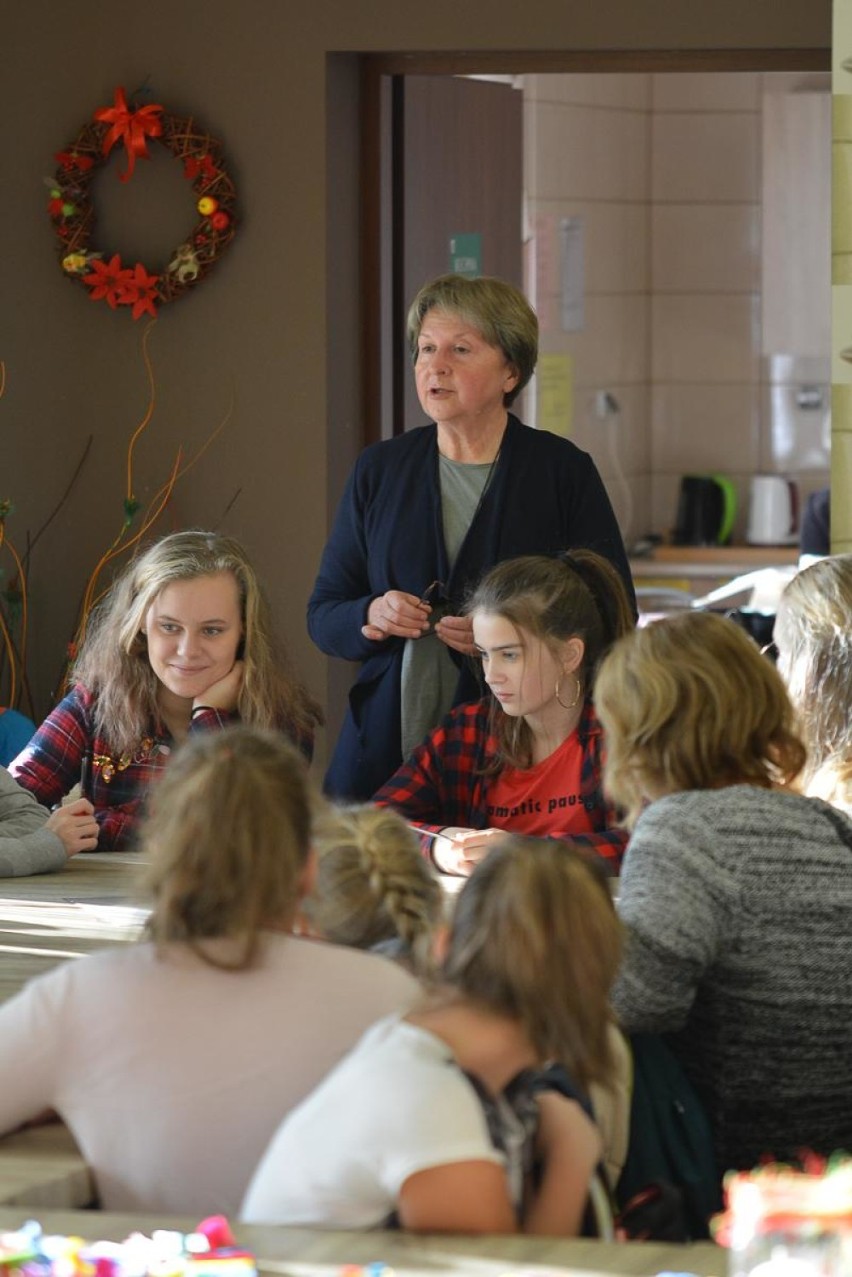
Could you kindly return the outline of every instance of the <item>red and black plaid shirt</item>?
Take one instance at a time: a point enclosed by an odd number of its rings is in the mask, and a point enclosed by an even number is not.
[[[451,826],[480,829],[488,827],[487,802],[490,777],[482,774],[497,753],[497,742],[489,728],[490,698],[456,707],[373,797],[376,804],[390,806],[429,835]],[[573,833],[565,822],[565,811],[560,811],[550,837],[568,839],[592,850],[605,861],[612,874],[618,874],[628,837],[627,831],[619,826],[616,809],[604,799],[601,787],[603,756],[602,731],[591,702],[587,702],[577,729],[582,749],[580,788],[583,805],[594,828],[594,833]]]
[[[18,782],[48,808],[58,804],[80,779],[82,757],[88,749],[92,756],[90,795],[99,827],[98,850],[107,851],[126,850],[137,827],[142,806],[150,786],[159,777],[176,742],[163,727],[152,727],[150,733],[141,739],[136,750],[121,756],[116,755],[106,740],[93,732],[92,694],[77,684],[50,714],[25,748],[8,768]],[[238,720],[236,715],[206,709],[195,714],[190,725],[190,733],[214,730]]]

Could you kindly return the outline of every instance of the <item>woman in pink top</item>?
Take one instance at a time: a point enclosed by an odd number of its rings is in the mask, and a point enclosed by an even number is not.
[[[633,612],[620,576],[605,558],[586,549],[557,557],[527,556],[505,561],[485,574],[465,610],[472,616],[474,640],[491,696],[453,710],[374,797],[378,804],[392,806],[429,835],[433,861],[440,872],[466,876],[497,842],[512,832],[542,837],[566,837],[593,850],[617,874],[627,837],[601,791],[602,737],[590,696],[595,667],[614,640],[634,627]]]
[[[400,967],[385,958],[291,935],[299,904],[314,875],[310,843],[312,801],[303,758],[279,734],[240,725],[198,736],[181,747],[154,789],[142,836],[146,884],[152,904],[146,940],[65,963],[38,979],[0,1007],[0,1134],[53,1107],[70,1127],[93,1174],[104,1209],[196,1216],[235,1212],[270,1134],[377,1018],[407,1009],[417,994],[417,983]]]

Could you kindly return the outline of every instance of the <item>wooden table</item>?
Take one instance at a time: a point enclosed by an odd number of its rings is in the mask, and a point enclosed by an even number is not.
[[[65,1209],[87,1207],[95,1200],[93,1177],[70,1132],[64,1124],[56,1122],[9,1135],[0,1140],[0,1204],[4,1207],[21,1206],[30,1211],[48,1207]]]
[[[29,899],[60,902],[77,900],[127,905],[137,903],[135,883],[140,869],[144,862],[141,856],[130,853],[89,852],[73,856],[61,871],[22,877],[0,878],[0,900]]]
[[[0,1002],[5,1001],[31,979],[70,957],[74,958],[106,946],[138,939],[146,913],[138,896],[137,879],[142,860],[134,855],[114,853],[93,853],[74,856],[59,873],[0,879]]]
[[[727,1253],[710,1243],[683,1245],[648,1243],[621,1244],[528,1237],[425,1237],[395,1232],[341,1232],[242,1225],[232,1221],[237,1241],[255,1253],[260,1273],[272,1277],[339,1277],[341,1266],[382,1261],[403,1277],[433,1277],[440,1272],[464,1273],[471,1277],[544,1277],[557,1270],[589,1277],[603,1273],[648,1277],[666,1271],[695,1273],[702,1277],[727,1277]],[[35,1215],[46,1233],[81,1236],[90,1241],[105,1239],[121,1241],[133,1231],[152,1232],[155,1227],[191,1231],[198,1219],[104,1213],[43,1211]],[[0,1230],[17,1229],[24,1221],[23,1212],[1,1207]]]

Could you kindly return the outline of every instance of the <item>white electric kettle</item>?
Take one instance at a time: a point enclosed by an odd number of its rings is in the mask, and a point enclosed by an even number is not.
[[[798,540],[798,490],[794,482],[780,475],[758,475],[751,479],[749,515],[746,539],[748,543],[756,545],[775,545],[796,544]]]

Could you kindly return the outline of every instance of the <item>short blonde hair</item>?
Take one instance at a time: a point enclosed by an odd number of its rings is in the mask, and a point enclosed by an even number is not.
[[[830,797],[835,790],[846,805],[852,796],[852,554],[824,558],[799,572],[787,585],[780,601],[774,631],[778,654],[778,668],[785,680],[809,751],[805,776],[808,787],[819,772],[820,776],[819,793]]]
[[[315,886],[300,908],[316,932],[329,941],[368,950],[385,942],[400,941],[400,958],[421,976],[432,971],[434,937],[442,918],[442,893],[437,877],[422,855],[416,835],[395,811],[370,805],[343,807],[329,806],[319,812],[314,823],[313,844],[318,859]]]
[[[498,844],[478,866],[458,896],[451,924],[448,951],[440,973],[447,985],[475,1003],[520,1022],[542,1062],[554,1060],[564,1065],[579,1086],[610,1079],[613,1067],[609,995],[621,958],[622,934],[603,868],[563,841],[514,836]]]
[[[262,929],[269,927],[288,929],[294,919],[303,885],[302,878],[309,854],[312,801],[304,758],[278,734],[236,725],[214,733],[200,734],[181,747],[152,794],[149,811],[141,826],[141,847],[148,860],[142,885],[154,900],[147,931],[158,945],[174,942],[186,943],[213,965],[241,969],[253,965]],[[204,942],[224,938],[236,940],[234,960],[220,960]]]
[[[507,362],[515,368],[518,378],[516,385],[503,395],[504,406],[510,407],[533,375],[538,355],[538,320],[526,297],[518,288],[496,277],[470,278],[456,274],[448,274],[436,278],[422,287],[409,308],[407,320],[407,336],[412,359],[416,364],[420,332],[426,315],[434,309],[457,315],[477,329],[487,344],[501,350]]]
[[[730,619],[703,612],[684,612],[653,623],[619,640],[604,659],[594,687],[595,704],[605,731],[606,749],[604,788],[611,800],[625,809],[627,826],[633,826],[647,798],[680,791],[713,789],[741,783],[767,788],[794,780],[805,762],[805,749],[794,727],[794,713],[781,677],[748,636]]]

